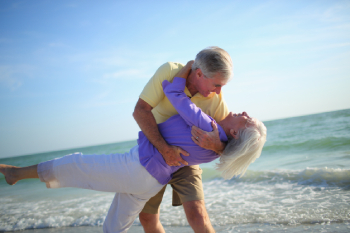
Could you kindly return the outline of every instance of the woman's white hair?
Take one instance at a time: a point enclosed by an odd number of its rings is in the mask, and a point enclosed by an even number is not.
[[[267,130],[264,124],[256,119],[251,120],[245,128],[238,133],[239,137],[237,140],[233,138],[229,138],[229,141],[223,153],[220,157],[220,162],[216,165],[216,169],[222,172],[221,174],[224,179],[230,179],[234,176],[240,175],[241,178],[245,173],[249,165],[255,161],[260,155],[263,147],[266,141],[266,134]]]
[[[231,58],[229,54],[224,50],[215,46],[211,46],[213,47],[208,47],[202,50],[197,54],[194,62],[192,66],[192,70],[196,70],[196,69],[200,68],[203,74],[208,78],[213,78],[217,73],[221,73],[221,79],[229,81],[233,75],[233,66]]]

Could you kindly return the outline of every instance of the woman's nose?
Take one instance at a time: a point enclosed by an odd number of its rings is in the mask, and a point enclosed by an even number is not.
[[[247,117],[250,118],[248,114],[245,112],[243,112],[242,115]]]

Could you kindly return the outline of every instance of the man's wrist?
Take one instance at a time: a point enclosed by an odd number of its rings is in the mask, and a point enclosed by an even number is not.
[[[158,149],[160,153],[164,156],[164,154],[167,154],[168,153],[170,149],[170,145],[168,145],[164,140],[164,144],[163,142],[159,147],[159,149]]]

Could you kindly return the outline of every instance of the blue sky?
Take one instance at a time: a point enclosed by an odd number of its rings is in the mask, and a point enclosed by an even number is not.
[[[132,117],[134,106],[145,84],[159,66],[168,61],[187,63],[203,48],[213,45],[221,47],[230,52],[234,65],[234,78],[223,89],[225,99],[231,111],[236,112],[246,111],[251,115],[263,120],[269,120],[350,108],[350,1],[98,1],[14,1],[0,1],[0,157],[5,157],[136,139],[139,128]]]

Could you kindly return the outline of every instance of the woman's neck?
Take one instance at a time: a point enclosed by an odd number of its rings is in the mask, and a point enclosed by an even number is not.
[[[227,127],[225,119],[227,118],[224,119],[219,122],[216,123],[221,126],[221,127],[224,131],[227,137],[230,137],[230,131],[229,127]]]

